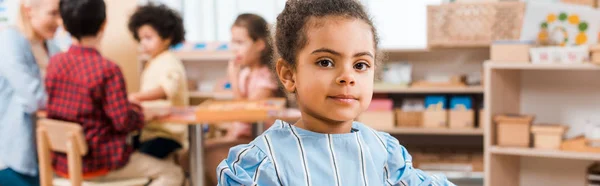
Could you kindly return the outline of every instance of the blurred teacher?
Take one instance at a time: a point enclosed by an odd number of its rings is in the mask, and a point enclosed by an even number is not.
[[[60,16],[58,10],[59,0],[21,0],[20,13],[18,18],[17,27],[11,27],[0,30],[0,165],[0,185],[20,186],[39,185],[38,170],[35,142],[35,126],[33,118],[37,110],[44,107],[46,99],[45,91],[42,80],[49,57],[59,50],[47,41],[53,38],[60,21]]]

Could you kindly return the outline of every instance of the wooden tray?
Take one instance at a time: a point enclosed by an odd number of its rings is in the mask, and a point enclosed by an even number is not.
[[[203,103],[196,108],[195,114],[197,120],[220,121],[231,121],[233,120],[243,122],[250,122],[263,121],[269,119],[273,115],[278,115],[285,107],[286,100],[283,98],[274,98],[276,99],[271,99],[255,101],[214,101],[210,100]]]
[[[586,142],[587,142],[586,138],[583,136],[579,136],[568,140],[565,140],[561,145],[561,150],[567,151],[582,152],[600,153],[600,148],[596,148],[587,146]]]

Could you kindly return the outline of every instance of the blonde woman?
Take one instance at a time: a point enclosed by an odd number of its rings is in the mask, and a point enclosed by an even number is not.
[[[22,186],[39,185],[37,160],[35,146],[35,125],[33,121],[34,113],[45,105],[46,97],[42,80],[45,67],[50,56],[59,50],[47,41],[53,38],[60,21],[60,16],[58,10],[60,0],[22,0],[17,26],[5,28],[0,31],[0,66],[0,185]]]

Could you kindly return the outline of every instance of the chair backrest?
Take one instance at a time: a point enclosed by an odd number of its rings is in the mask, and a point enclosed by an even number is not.
[[[88,149],[81,125],[76,123],[62,121],[49,119],[39,119],[37,123],[36,138],[37,136],[37,146],[40,171],[40,184],[43,186],[52,186],[52,177],[53,179],[51,160],[51,151],[66,153],[68,160],[68,172],[71,185],[76,186],[80,186],[82,181],[81,162],[81,157],[87,154]]]

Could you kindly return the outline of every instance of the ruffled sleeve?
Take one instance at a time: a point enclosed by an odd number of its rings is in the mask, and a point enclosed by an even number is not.
[[[432,185],[439,186],[456,186],[448,180],[444,175],[431,175],[421,170],[414,168],[412,164],[412,158],[406,149],[406,148],[399,144],[398,140],[386,133],[383,133],[384,137],[385,137],[387,142],[386,146],[388,155],[387,166],[388,171],[386,177],[388,178],[386,181],[388,185],[411,186],[428,186]]]
[[[217,169],[218,183],[219,186],[233,186],[244,185],[248,186],[255,185],[280,185],[272,161],[263,151],[253,144],[246,145],[241,145],[231,148],[228,157],[220,163]]]

